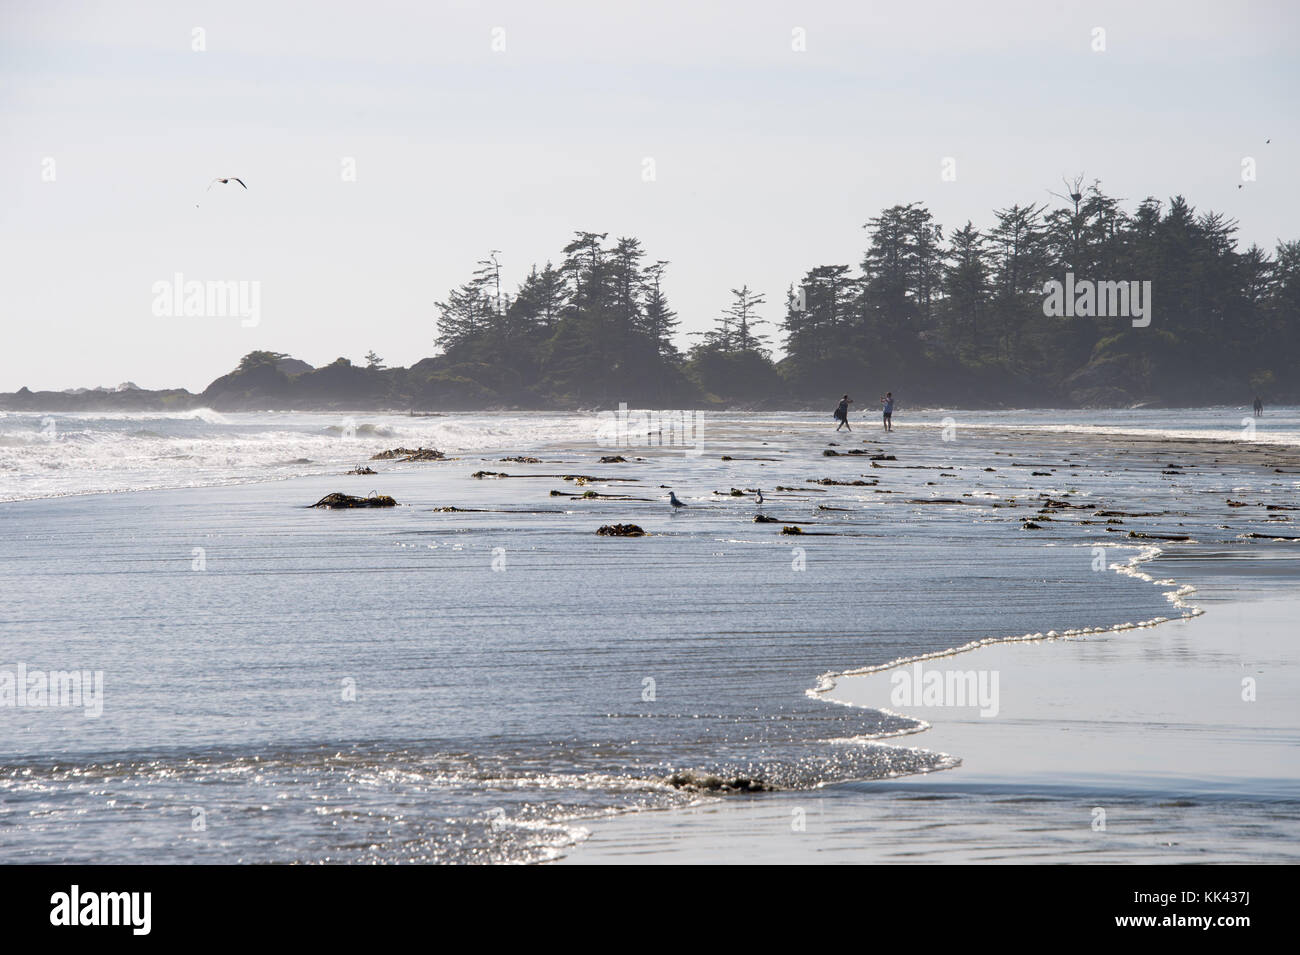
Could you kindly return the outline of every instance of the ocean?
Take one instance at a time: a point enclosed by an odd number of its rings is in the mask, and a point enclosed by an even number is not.
[[[610,444],[605,418],[590,414],[321,415],[287,414],[0,415],[0,859],[36,862],[539,862],[571,852],[600,818],[756,796],[720,795],[717,786],[808,791],[946,772],[962,757],[921,746],[923,721],[887,710],[837,705],[818,693],[842,674],[974,645],[1068,632],[1096,632],[1193,617],[1199,609],[1156,570],[1171,536],[1244,554],[1284,527],[1300,481],[1283,446],[1300,448],[1300,409],[1269,409],[1257,425],[1244,409],[970,412],[899,407],[892,435],[867,415],[839,434],[827,414],[705,414],[690,447],[644,445],[639,425],[622,444]],[[4,673],[62,671],[102,675],[99,713],[84,705],[4,705]],[[332,511],[307,507],[329,492],[392,494],[399,507]],[[372,453],[396,447],[438,447],[447,458],[424,462],[369,461]],[[598,537],[602,524],[640,524],[646,537]],[[363,464],[377,475],[344,475]]]
[[[292,412],[226,413],[200,409],[171,413],[0,413],[0,501],[90,493],[246,483],[330,473],[340,466],[364,463],[373,449],[394,446],[428,446],[460,453],[515,448],[572,447],[597,442],[606,419],[597,414],[496,413],[450,414],[425,417],[363,413],[313,414]],[[1263,417],[1254,419],[1248,406],[1190,409],[964,411],[952,408],[912,411],[900,405],[899,421],[941,433],[948,418],[957,433],[969,427],[1049,432],[1146,435],[1300,444],[1300,408],[1269,408]],[[819,425],[830,420],[829,406],[826,414],[728,414],[726,421],[745,421],[772,434]],[[878,429],[878,415],[867,411],[859,425]]]

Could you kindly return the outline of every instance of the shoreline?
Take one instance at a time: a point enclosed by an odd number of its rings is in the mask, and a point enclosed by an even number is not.
[[[985,665],[1026,685],[1053,684],[1061,696],[1092,693],[1095,702],[1145,679],[1129,659],[1099,675],[1088,670],[1088,658],[1141,655],[1150,645],[1173,642],[1160,634],[1188,628],[1186,642],[1201,644],[1214,656],[1231,637],[1227,616],[1272,620],[1276,627],[1263,641],[1274,651],[1286,651],[1282,622],[1300,616],[1300,595],[1273,592],[1253,601],[1242,588],[1146,575],[1174,601],[1196,594],[1224,606],[1219,621],[1197,605],[1182,616],[1091,630],[985,640],[960,648],[822,676],[805,694],[833,705],[864,707],[924,722],[914,733],[916,749],[955,757],[956,765],[888,779],[845,781],[814,792],[784,791],[764,796],[715,798],[703,804],[585,821],[585,836],[552,864],[898,863],[1149,862],[1300,862],[1300,843],[1287,850],[1197,846],[1198,858],[1182,858],[1175,842],[1152,842],[1162,808],[1232,813],[1231,804],[1280,804],[1286,832],[1300,836],[1300,766],[1285,762],[1300,733],[1285,704],[1300,692],[1300,665],[1290,660],[1272,717],[1282,716],[1251,742],[1267,751],[1256,763],[1290,768],[1271,781],[1265,776],[1200,775],[1192,762],[1215,750],[1215,758],[1231,761],[1244,740],[1219,738],[1222,727],[1208,726],[1161,757],[1143,762],[1155,748],[1145,741],[1126,749],[1115,742],[1124,727],[1094,711],[1053,712],[1062,702],[1039,700],[1011,718],[986,720],[956,708],[913,706],[890,709],[889,677],[923,660],[940,660]],[[988,825],[979,845],[915,845],[919,828],[961,826],[1007,802],[1014,804],[1046,803],[1051,811],[1037,811],[1031,828],[1058,827],[1064,846],[1044,851],[1025,844],[1013,818]],[[1104,858],[1113,849],[1101,843],[1118,827],[1096,828],[1107,812],[1124,819],[1152,815],[1148,828],[1119,838],[1129,858]],[[920,826],[916,813],[896,818],[904,801],[956,808],[961,820],[931,819]],[[1047,743],[1066,732],[1074,755],[1090,750],[1087,763],[1073,766]],[[1151,713],[1127,719],[1141,733],[1157,732]],[[1165,686],[1163,705],[1182,698],[1182,688]],[[1104,739],[1079,744],[1081,729]],[[1160,553],[1143,557],[1134,568],[1167,556]],[[810,836],[814,811],[822,831]],[[1178,728],[1163,726],[1164,735],[1178,737]],[[845,741],[844,745],[873,745],[874,741]],[[1300,548],[1288,559],[1300,565]],[[862,820],[871,819],[868,839]]]
[[[1025,634],[983,638],[954,648],[896,659],[885,663],[825,673],[818,677],[816,685],[804,692],[811,698],[849,705],[834,698],[834,691],[841,680],[895,670],[913,664],[962,656],[989,647],[1025,643],[1034,643],[1088,636],[1113,636],[1132,630],[1150,629],[1171,621],[1189,619],[1203,614],[1204,610],[1182,599],[1196,592],[1192,584],[1180,584],[1171,579],[1158,579],[1139,570],[1142,565],[1158,559],[1164,552],[1161,547],[1141,544],[1121,544],[1116,546],[1136,549],[1140,552],[1122,564],[1112,564],[1107,568],[1117,573],[1142,579],[1156,586],[1174,586],[1173,590],[1164,591],[1164,595],[1174,607],[1183,612],[1177,617],[1158,616],[1142,621],[1129,621],[1106,627],[1065,628],[1059,631],[1052,629]],[[1073,546],[1085,547],[1091,545],[1081,544]]]

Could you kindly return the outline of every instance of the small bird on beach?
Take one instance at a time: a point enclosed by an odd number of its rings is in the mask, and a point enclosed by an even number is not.
[[[763,495],[761,489],[756,489],[756,503],[761,506],[764,502]]]
[[[669,501],[672,507],[677,508],[687,507],[687,505],[680,501],[676,496],[674,491],[670,490],[669,493]]]

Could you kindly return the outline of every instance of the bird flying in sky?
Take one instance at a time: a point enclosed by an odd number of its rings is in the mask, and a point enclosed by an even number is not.
[[[228,184],[232,182],[236,182],[247,191],[247,187],[243,180],[237,177],[217,177],[211,181],[205,192],[209,191],[216,184]],[[196,208],[199,208],[200,204],[196,202]]]

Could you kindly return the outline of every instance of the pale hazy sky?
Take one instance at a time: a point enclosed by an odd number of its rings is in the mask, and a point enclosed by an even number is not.
[[[0,2],[0,391],[118,384],[200,389],[253,348],[286,351],[316,365],[375,349],[389,364],[409,364],[432,353],[434,304],[495,247],[511,288],[533,262],[555,257],[575,229],[640,236],[650,256],[672,260],[665,287],[687,331],[705,328],[742,282],[767,293],[776,319],[785,287],[813,265],[860,262],[866,220],[893,202],[925,201],[945,227],[990,223],[992,208],[1045,200],[1064,174],[1085,173],[1128,200],[1175,194],[1240,219],[1243,242],[1300,238],[1300,192],[1297,188],[1300,3],[826,2],[563,2],[84,2]],[[180,272],[188,279],[260,281],[261,322],[245,328],[236,317],[155,317],[152,286]],[[1244,156],[1257,159],[1259,180],[1237,190]],[[204,188],[214,176],[242,176],[248,188]],[[942,158],[956,158],[957,181],[940,181]],[[355,159],[356,182],[343,181],[343,157]],[[1092,51],[1094,27],[1105,28],[1105,52]],[[806,31],[806,51],[792,50],[794,28]],[[193,51],[193,28],[203,28],[206,51]],[[643,181],[644,158],[654,158],[656,181]]]

